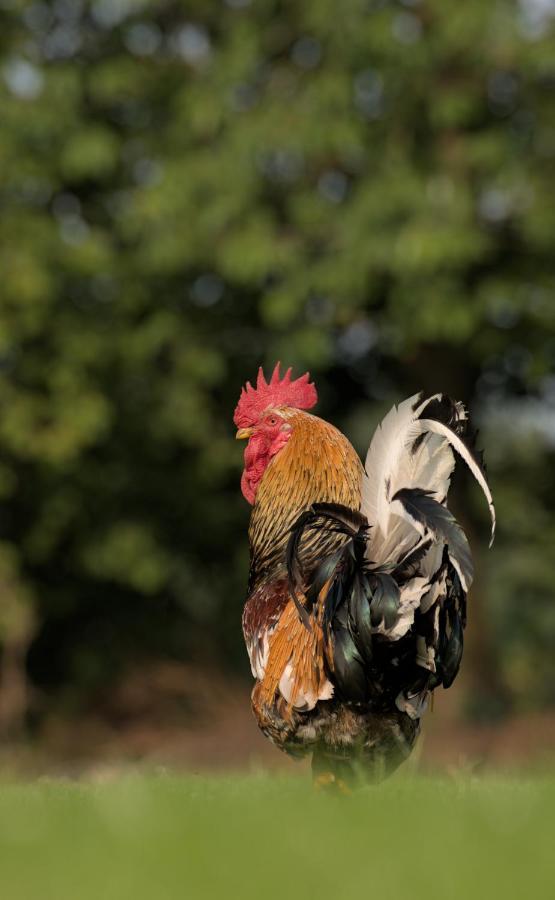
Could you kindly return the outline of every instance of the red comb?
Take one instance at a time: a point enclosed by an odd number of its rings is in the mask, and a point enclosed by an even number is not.
[[[317,393],[314,384],[309,381],[310,376],[308,372],[295,380],[291,380],[291,368],[287,369],[283,379],[280,379],[280,363],[278,362],[273,371],[270,381],[266,381],[262,368],[259,368],[255,389],[248,381],[242,392],[234,414],[234,421],[237,427],[241,428],[253,426],[257,422],[264,410],[270,406],[286,406],[301,409],[309,409],[317,403]]]

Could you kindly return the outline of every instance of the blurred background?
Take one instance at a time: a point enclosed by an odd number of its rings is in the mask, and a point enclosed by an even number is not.
[[[235,443],[232,415],[242,382],[278,359],[316,378],[320,414],[341,427],[363,453],[376,422],[393,403],[420,389],[449,391],[469,404],[480,430],[500,522],[497,545],[488,553],[487,509],[469,476],[460,474],[454,503],[476,549],[477,569],[462,676],[429,716],[419,765],[537,764],[555,753],[555,214],[553,168],[555,152],[555,3],[551,0],[344,0],[340,5],[330,0],[56,0],[50,3],[0,0],[0,763],[30,771],[81,769],[117,763],[235,767],[288,764],[258,733],[249,706],[250,676],[240,628],[248,565],[247,528],[250,511],[239,490],[243,447]]]

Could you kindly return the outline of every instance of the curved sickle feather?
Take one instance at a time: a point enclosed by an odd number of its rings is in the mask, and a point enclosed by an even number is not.
[[[328,503],[316,503],[300,515],[291,528],[291,535],[288,542],[286,553],[289,592],[299,613],[301,620],[307,629],[311,630],[309,612],[299,598],[297,591],[301,576],[299,557],[299,545],[305,530],[319,527],[326,528],[325,524],[317,525],[318,519],[333,523],[334,527],[326,530],[346,535],[352,538],[360,537],[364,539],[369,526],[366,518],[361,513],[340,504]]]
[[[420,433],[432,432],[446,438],[454,449],[466,463],[482,489],[488,503],[492,524],[489,548],[494,544],[496,525],[496,514],[492,495],[482,467],[479,461],[459,435],[444,423],[434,419],[420,419],[412,426],[411,431],[415,436]]]

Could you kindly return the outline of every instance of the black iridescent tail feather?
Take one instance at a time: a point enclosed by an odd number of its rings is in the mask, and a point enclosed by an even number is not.
[[[422,694],[440,684],[449,687],[458,671],[462,654],[465,619],[465,595],[460,578],[446,549],[439,570],[433,577],[445,580],[445,593],[440,604],[424,612],[416,609],[413,626],[399,640],[389,640],[384,636],[394,627],[398,617],[402,590],[412,575],[411,568],[430,545],[430,537],[424,537],[413,550],[403,556],[396,567],[376,568],[365,558],[370,525],[362,513],[334,503],[319,503],[312,506],[299,517],[293,526],[287,549],[287,565],[290,591],[303,622],[309,627],[312,614],[323,589],[328,585],[320,613],[322,625],[331,645],[330,666],[338,698],[358,704],[371,702],[376,709],[391,707],[400,693],[409,698]],[[397,499],[408,509],[415,520],[421,519],[424,532],[456,543],[460,553],[457,567],[471,565],[466,558],[466,538],[450,512],[423,491],[407,489],[398,493]],[[302,574],[298,553],[305,530],[338,533],[346,537],[341,547],[325,557],[310,575]],[[429,668],[418,662],[415,648],[419,637],[433,651],[434,666]]]
[[[287,550],[288,574],[291,594],[301,612],[302,620],[310,616],[323,588],[328,584],[322,612],[322,625],[331,638],[333,650],[333,672],[339,691],[345,697],[358,703],[369,698],[369,677],[373,656],[373,642],[372,629],[382,621],[390,628],[394,621],[399,603],[399,587],[389,573],[372,570],[365,556],[369,527],[366,518],[359,512],[334,503],[318,503],[301,515],[293,527]],[[308,583],[302,582],[298,557],[299,544],[306,529],[325,532],[334,531],[348,538],[341,547],[323,559],[311,575]],[[300,591],[304,592],[306,605],[302,604],[298,597]]]

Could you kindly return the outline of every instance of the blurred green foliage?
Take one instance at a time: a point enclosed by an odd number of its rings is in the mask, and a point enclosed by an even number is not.
[[[1,636],[6,645],[28,635],[30,676],[36,685],[56,691],[70,684],[83,695],[131,659],[162,654],[216,658],[245,667],[239,624],[246,577],[248,510],[239,492],[240,450],[234,443],[231,417],[242,381],[277,358],[313,373],[321,393],[320,414],[339,423],[362,451],[387,404],[420,388],[449,390],[469,402],[482,427],[501,524],[495,552],[480,559],[477,597],[489,626],[485,682],[506,702],[527,708],[555,701],[550,650],[555,632],[552,549],[555,544],[555,284],[552,162],[555,151],[555,41],[551,3],[420,0],[304,0],[158,0],[56,0],[52,3],[0,0],[0,526]],[[485,515],[474,492],[464,505],[477,544],[485,544]]]

